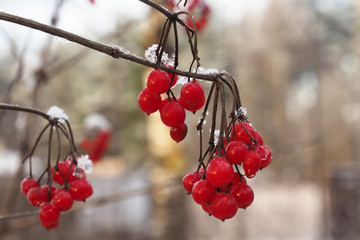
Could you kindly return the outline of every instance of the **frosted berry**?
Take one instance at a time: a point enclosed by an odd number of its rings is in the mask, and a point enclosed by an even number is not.
[[[216,188],[210,184],[207,180],[198,180],[194,185],[192,189],[192,196],[195,202],[199,204],[208,204],[212,199],[216,192]]]
[[[270,148],[267,146],[262,145],[257,147],[256,151],[259,155],[261,160],[260,167],[260,169],[262,169],[266,167],[271,163],[272,159],[272,154]]]
[[[190,194],[192,191],[193,186],[196,182],[200,180],[202,176],[198,173],[196,172],[192,172],[194,173],[190,173],[184,176],[182,182],[183,186],[188,193]]]
[[[144,88],[139,94],[137,99],[140,109],[148,115],[157,111],[160,107],[161,102],[161,98],[159,94],[155,94],[151,92],[146,88]]]
[[[237,212],[238,208],[238,204],[234,196],[230,194],[221,192],[217,192],[209,204],[209,209],[212,215],[217,218],[223,221],[226,219],[229,219],[235,216]]]
[[[183,123],[178,127],[172,127],[170,130],[170,135],[173,140],[177,142],[179,142],[183,140],[186,137],[188,129],[186,124],[184,123]]]
[[[245,184],[238,184],[231,186],[229,189],[229,193],[233,195],[235,198],[238,204],[239,209],[240,208],[244,208],[244,209],[251,205],[254,199],[254,195],[253,191],[249,185]]]
[[[205,102],[205,96],[203,88],[197,81],[193,81],[186,83],[182,88],[180,94],[179,100],[185,109],[194,113],[201,108],[202,108]]]
[[[228,185],[231,181],[232,180],[234,175],[234,171],[232,166],[225,158],[221,157],[214,157],[210,162],[207,167],[205,177],[209,182],[211,184],[216,187],[218,187],[224,185]]]
[[[186,116],[184,108],[177,102],[168,102],[161,108],[160,115],[162,121],[166,126],[173,127],[178,127],[183,123],[184,123]]]
[[[151,92],[155,94],[161,94],[167,92],[170,87],[170,78],[167,72],[164,71],[159,69],[154,69],[149,75],[147,79],[147,89]]]
[[[60,210],[50,203],[45,203],[40,207],[39,212],[39,216],[41,224],[47,229],[53,229],[57,227],[59,223],[60,215]]]
[[[39,185],[39,184],[35,179],[31,177],[26,177],[28,178],[24,178],[21,183],[21,192],[25,195],[27,195],[28,191],[32,188],[34,187],[38,187]]]

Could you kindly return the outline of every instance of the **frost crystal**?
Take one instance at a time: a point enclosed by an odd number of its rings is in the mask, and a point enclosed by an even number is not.
[[[51,120],[58,119],[58,120],[60,123],[64,123],[65,121],[69,119],[68,115],[60,108],[56,106],[51,106],[47,112],[47,113],[50,117]]]
[[[215,130],[214,133],[214,144],[217,145],[220,133],[220,130]]]
[[[197,70],[197,73],[202,74],[218,74],[219,72],[219,70],[214,68],[209,68],[207,69],[201,66],[199,66]]]
[[[82,155],[81,157],[77,159],[77,167],[83,170],[84,170],[85,175],[86,174],[91,173],[93,169],[93,164],[91,160],[90,160],[88,155]]]
[[[154,44],[148,48],[145,52],[145,58],[149,61],[153,63],[156,63],[157,60],[156,51],[158,47],[158,44]],[[161,59],[163,63],[168,63],[170,61],[167,53],[163,52],[162,57],[162,59]]]
[[[119,51],[127,55],[131,55],[131,52],[128,50],[122,47],[117,45],[113,45],[113,49],[114,48]]]
[[[241,115],[246,116],[247,114],[247,109],[243,107],[240,107],[236,112],[235,110],[235,114],[238,116]]]

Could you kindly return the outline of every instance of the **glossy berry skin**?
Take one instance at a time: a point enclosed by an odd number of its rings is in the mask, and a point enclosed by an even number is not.
[[[170,130],[170,135],[173,140],[177,142],[177,143],[181,141],[186,137],[188,129],[186,124],[184,123],[183,123],[178,127],[172,127]]]
[[[235,130],[235,132],[233,128],[231,134],[231,140],[241,141],[247,144],[247,145],[251,146],[253,145],[253,141],[249,134],[254,138],[255,138],[255,130],[251,125],[250,123],[246,122],[241,122],[244,126],[246,129],[246,130],[245,130],[241,124],[237,122],[237,123],[234,124]],[[247,132],[245,131],[247,130]]]
[[[260,169],[261,165],[261,159],[259,154],[255,151],[251,151],[247,153],[243,162],[243,168],[245,172],[245,175],[249,178],[253,178],[256,174],[259,169]]]
[[[178,127],[184,123],[186,116],[184,108],[177,102],[167,102],[161,109],[160,113],[160,117],[162,121],[166,126],[173,127]]]
[[[161,98],[159,94],[155,94],[151,92],[146,88],[144,88],[139,94],[137,99],[140,109],[148,115],[157,111],[160,107],[161,102]]]
[[[262,169],[266,167],[271,163],[272,159],[272,154],[270,148],[267,146],[262,145],[257,147],[256,151],[259,155],[261,160],[260,167],[260,169]]]
[[[65,183],[65,179],[67,179],[67,182],[71,182],[77,179],[73,174],[75,167],[75,165],[70,166],[69,162],[65,161],[59,161],[57,167],[55,166],[51,168],[51,175],[54,175],[53,180],[60,185],[62,185]]]
[[[181,88],[181,90],[179,100],[182,105],[185,109],[194,113],[201,108],[202,108],[205,102],[205,96],[203,88],[197,81],[192,81],[187,83]]]
[[[177,78],[178,80],[177,74],[174,74],[167,72],[169,73],[167,73],[169,77],[172,82],[171,81],[171,85],[170,87],[176,86],[175,85],[177,82]],[[174,66],[168,65],[167,67],[174,69]],[[172,76],[174,75],[174,77]]]
[[[226,155],[229,162],[233,164],[241,164],[243,161],[245,156],[249,151],[248,147],[244,142],[240,141],[232,141],[227,145],[226,150]]]
[[[197,172],[193,172],[193,173],[186,174],[183,178],[182,182],[183,186],[188,193],[189,194],[191,194],[193,186],[196,182],[200,180],[202,176],[198,173]]]
[[[253,191],[249,185],[241,183],[242,184],[237,184],[229,188],[229,193],[232,194],[235,198],[238,204],[238,207],[246,209],[247,207],[251,205],[254,199],[254,195]]]
[[[61,211],[66,211],[70,209],[71,209],[74,200],[70,192],[65,190],[65,189],[62,188],[57,190],[55,195],[54,196],[51,201],[52,204]]]
[[[44,190],[40,187],[34,187],[29,190],[27,194],[27,198],[30,203],[35,206],[40,206],[40,205],[48,200],[48,196]]]
[[[207,167],[205,177],[209,182],[212,186],[219,187],[223,185],[227,185],[230,183],[234,176],[234,171],[232,166],[225,158],[221,157],[214,157],[210,162]]]
[[[217,192],[209,204],[209,209],[212,215],[217,218],[223,221],[226,219],[229,219],[235,216],[237,212],[238,208],[238,204],[234,196],[230,194],[221,192]]]
[[[53,229],[57,227],[59,223],[60,215],[60,210],[50,203],[46,203],[42,204],[39,210],[39,216],[41,224],[47,229]]]
[[[48,196],[47,200],[50,201],[54,196],[56,191],[57,191],[56,187],[52,185],[50,191],[49,190],[49,185],[47,184],[43,185],[42,184],[41,188],[47,195]]]
[[[210,215],[212,215],[209,208],[209,204],[202,204],[201,206],[203,210],[209,214]]]
[[[194,185],[192,189],[192,196],[195,202],[202,205],[203,204],[207,204],[211,201],[214,196],[216,192],[216,188],[210,184],[207,180],[198,180]]]
[[[39,185],[39,184],[34,178],[28,177],[26,178],[24,178],[21,183],[21,192],[25,195],[27,195],[28,191],[32,188],[34,187],[38,187]]]
[[[168,73],[164,71],[159,69],[154,69],[149,75],[147,79],[147,89],[154,94],[161,94],[167,92],[170,87],[170,79]]]
[[[228,185],[223,185],[219,187],[220,190],[224,192],[227,192],[229,187],[239,183],[240,181],[240,177],[238,173],[239,172],[234,172],[234,176]],[[246,180],[243,176],[241,181],[246,183]]]
[[[69,191],[71,194],[74,200],[79,201],[84,201],[93,194],[93,189],[91,185],[87,180],[86,178],[82,178],[80,179],[75,181],[70,184]]]

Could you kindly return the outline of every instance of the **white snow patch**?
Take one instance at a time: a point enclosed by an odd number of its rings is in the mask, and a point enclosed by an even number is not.
[[[90,160],[88,155],[82,155],[81,157],[77,159],[77,167],[83,170],[84,170],[85,175],[86,174],[91,173],[93,170],[93,165],[92,160]]]
[[[69,118],[67,114],[60,108],[56,106],[51,106],[47,112],[47,113],[50,117],[51,120],[59,119],[57,120],[61,123],[65,123],[64,122],[69,120]]]

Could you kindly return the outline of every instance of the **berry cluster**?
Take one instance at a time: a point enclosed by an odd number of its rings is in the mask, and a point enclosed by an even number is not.
[[[149,115],[159,110],[161,120],[166,126],[170,127],[170,136],[174,141],[179,142],[183,140],[186,136],[188,127],[185,123],[186,114],[185,110],[190,111],[194,113],[201,108],[202,108],[205,102],[205,96],[203,88],[196,80],[190,81],[182,86],[178,100],[173,94],[170,89],[176,85],[178,75],[169,73],[159,69],[154,69],[149,75],[147,79],[146,86],[140,93],[138,96],[138,104],[142,111]],[[166,94],[166,97],[162,99],[160,94]]]
[[[39,216],[42,226],[48,229],[53,229],[58,226],[61,212],[70,210],[74,200],[79,201],[84,201],[93,194],[93,188],[86,178],[84,170],[76,166],[78,161],[73,161],[71,157],[63,161],[60,161],[50,169],[50,174],[52,181],[48,184],[40,185],[39,181],[31,177],[27,177],[21,181],[21,191],[27,198],[30,203],[35,206],[40,207],[39,212]],[[53,181],[59,186],[57,187],[53,186]]]
[[[251,205],[254,199],[254,194],[252,188],[248,185],[245,177],[249,178],[253,178],[258,171],[268,166],[272,159],[272,154],[269,148],[263,144],[263,138],[247,121],[242,121],[234,123],[230,133],[228,145],[224,139],[224,151],[219,146],[214,152],[213,156],[205,167],[184,176],[183,181],[183,185],[187,192],[192,195],[194,201],[202,206],[203,210],[221,220],[232,218],[237,212],[238,208],[246,208]],[[245,174],[240,174],[239,167],[241,164]]]

